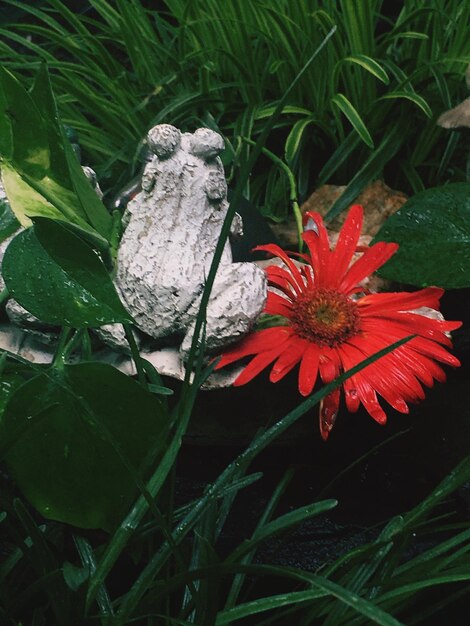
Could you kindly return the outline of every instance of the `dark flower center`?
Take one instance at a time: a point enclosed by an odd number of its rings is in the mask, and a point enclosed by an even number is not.
[[[358,313],[356,303],[343,294],[336,291],[323,288],[319,288],[305,292],[297,298],[294,304],[291,320],[292,325],[298,335],[321,346],[333,347],[340,344],[359,331],[360,325],[360,317]]]

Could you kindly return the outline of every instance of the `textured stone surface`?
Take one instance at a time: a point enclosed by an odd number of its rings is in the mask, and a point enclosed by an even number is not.
[[[154,156],[145,168],[142,180],[142,191],[129,202],[125,218],[127,225],[119,249],[116,281],[125,305],[136,321],[138,328],[154,339],[174,337],[174,345],[180,345],[184,356],[188,351],[203,290],[228,207],[226,199],[227,189],[222,165],[218,155],[223,148],[223,140],[218,134],[208,129],[198,129],[194,134],[182,133],[171,125],[159,125],[150,130],[147,143]],[[207,309],[206,343],[208,351],[213,351],[236,340],[249,331],[263,308],[266,295],[266,280],[263,271],[252,263],[233,263],[228,241],[224,250]],[[232,225],[232,234],[241,235],[241,220],[238,215]]]
[[[351,204],[361,204],[364,208],[364,222],[362,232],[363,236],[371,238],[375,236],[382,224],[406,202],[407,197],[403,192],[392,190],[383,181],[377,180],[367,185]],[[345,190],[346,186],[324,185],[312,193],[310,197],[301,205],[302,214],[308,211],[315,211],[324,216]],[[285,246],[295,249],[298,241],[295,220],[293,216],[288,222],[272,226],[273,230]],[[349,211],[346,210],[328,224],[328,229],[333,238],[335,232],[339,231]]]

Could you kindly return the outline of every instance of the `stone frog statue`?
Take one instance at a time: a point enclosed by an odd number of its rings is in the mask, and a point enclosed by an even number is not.
[[[139,329],[154,339],[171,338],[171,343],[179,345],[182,358],[188,355],[203,290],[228,207],[226,183],[222,164],[219,155],[224,147],[223,138],[212,130],[201,128],[192,133],[182,133],[173,126],[161,123],[150,130],[147,139],[152,157],[144,168],[140,192],[128,203],[124,218],[125,229],[118,252],[116,282],[125,306],[134,318]],[[250,330],[263,308],[268,290],[264,271],[252,262],[233,263],[231,249],[228,241],[225,246],[207,307],[206,349],[209,353],[237,340]],[[241,217],[236,214],[231,229],[233,235],[242,235]]]

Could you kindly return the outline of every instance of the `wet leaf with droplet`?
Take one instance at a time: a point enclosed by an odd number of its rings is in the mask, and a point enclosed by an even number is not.
[[[396,242],[400,246],[396,254],[380,269],[379,274],[389,279],[408,284],[422,287],[435,285],[448,289],[470,287],[470,183],[456,183],[441,187],[429,189],[412,197],[392,216],[384,224],[372,243],[379,241]]]
[[[134,478],[125,463],[131,464],[140,479],[144,479],[165,445],[168,421],[164,406],[157,396],[147,391],[137,382],[109,365],[100,363],[82,363],[66,366],[62,374],[51,370],[36,376],[17,389],[10,397],[0,424],[0,452],[19,487],[30,502],[44,517],[69,523],[79,527],[111,529],[120,519],[138,492]]]
[[[121,303],[109,275],[95,251],[81,239],[59,223],[46,218],[37,218],[34,227],[19,233],[8,246],[3,261],[2,270],[5,283],[11,294],[24,308],[44,322],[56,325],[68,325],[76,328],[87,327],[96,327],[110,323],[132,323],[132,319]]]

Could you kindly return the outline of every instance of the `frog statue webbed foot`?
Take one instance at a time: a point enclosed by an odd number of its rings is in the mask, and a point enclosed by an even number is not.
[[[153,157],[146,165],[142,178],[142,189],[128,204],[124,219],[127,225],[119,248],[116,283],[125,304],[140,330],[157,341],[166,338],[179,347],[183,360],[188,354],[205,282],[228,208],[226,183],[222,164],[219,156],[224,146],[222,136],[204,127],[192,133],[182,133],[174,126],[163,124],[153,127],[148,134],[148,144]],[[205,333],[206,351],[212,353],[239,339],[252,328],[265,303],[267,286],[264,271],[253,263],[233,263],[231,249],[228,241],[225,246],[208,303]],[[240,235],[242,231],[241,217],[236,215],[232,224],[232,234]]]

